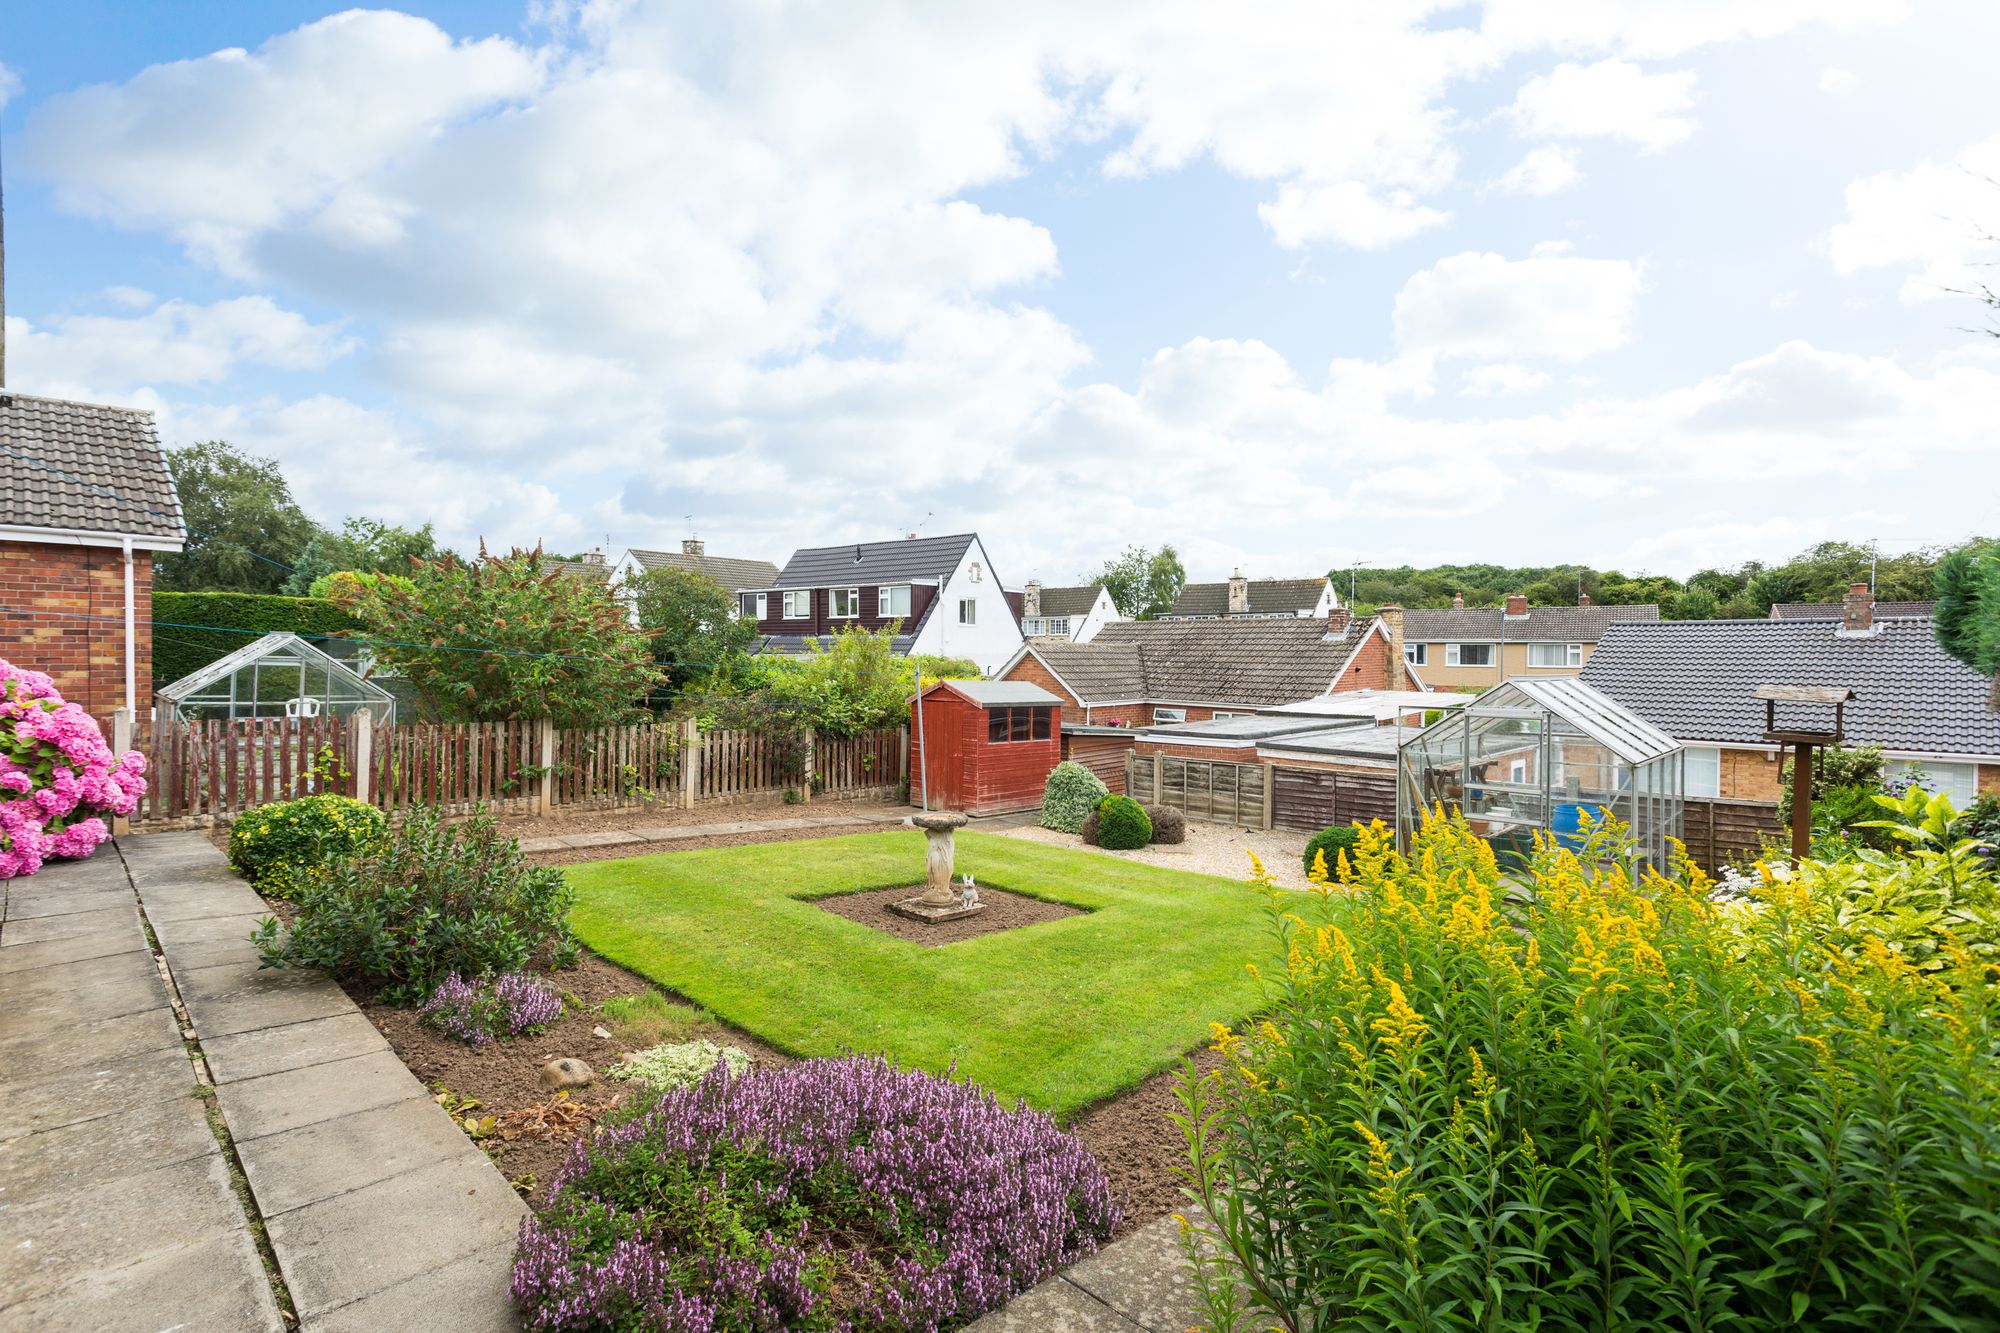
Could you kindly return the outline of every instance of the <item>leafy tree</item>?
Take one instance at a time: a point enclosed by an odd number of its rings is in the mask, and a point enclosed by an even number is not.
[[[1136,544],[1103,565],[1097,574],[1086,576],[1085,581],[1102,583],[1122,615],[1134,619],[1152,619],[1170,610],[1186,583],[1186,571],[1173,546],[1163,544],[1156,553]]]
[[[735,596],[710,576],[697,571],[664,568],[641,573],[627,585],[640,626],[650,641],[654,661],[664,669],[668,682],[676,692],[717,673],[739,671],[758,632],[754,623],[734,616]]]
[[[436,562],[447,552],[438,546],[430,522],[414,530],[361,517],[349,517],[338,532],[321,529],[309,539],[291,563],[294,569],[281,591],[292,596],[319,595],[311,590],[329,575],[344,572],[408,575],[418,560]]]
[[[383,578],[363,590],[353,607],[374,643],[377,659],[413,681],[449,716],[476,721],[547,717],[562,727],[610,725],[636,718],[650,691],[662,682],[644,634],[629,623],[621,600],[600,581],[559,574],[538,549],[491,557],[482,546],[478,561],[469,564],[448,553],[435,563],[417,559],[409,582]]]
[[[1705,620],[1717,618],[1720,603],[1711,589],[1697,587],[1678,594],[1663,612],[1665,618],[1677,620]]]
[[[1990,703],[2000,709],[2000,543],[1976,541],[1947,554],[1937,568],[1934,587],[1938,603],[1934,628],[1940,644],[1952,656],[1981,674],[1995,677]]]
[[[155,565],[155,587],[161,591],[226,591],[277,594],[286,583],[301,552],[321,529],[295,501],[275,460],[248,456],[223,440],[212,440],[166,451],[189,536],[184,551],[160,556]]]

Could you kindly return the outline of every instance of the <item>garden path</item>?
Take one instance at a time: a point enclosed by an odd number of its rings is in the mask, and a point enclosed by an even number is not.
[[[521,852],[535,854],[569,850],[669,842],[817,828],[833,829],[903,823],[907,815],[900,813],[858,813],[811,817],[804,816],[701,824],[686,824],[634,829],[611,830],[520,840]]]
[[[1176,1219],[1170,1215],[1150,1223],[1041,1283],[969,1326],[966,1333],[1181,1333],[1198,1325],[1206,1317],[1196,1299]]]
[[[273,1289],[294,1307],[304,1333],[383,1328],[509,1329],[517,1326],[506,1294],[512,1245],[524,1207],[500,1173],[435,1104],[339,986],[316,973],[262,971],[246,937],[265,905],[200,833],[126,836],[85,862],[58,864],[10,887],[0,931],[0,1326],[44,1329],[283,1328]],[[276,1262],[276,1281],[267,1281],[258,1240]]]

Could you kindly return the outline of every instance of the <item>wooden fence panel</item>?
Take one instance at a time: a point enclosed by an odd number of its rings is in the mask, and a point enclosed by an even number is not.
[[[1766,839],[1788,845],[1788,826],[1774,803],[1708,798],[1690,798],[1684,802],[1683,839],[1690,859],[1713,875],[1732,862],[1747,862],[1760,856]]]
[[[1312,832],[1331,826],[1379,819],[1391,824],[1396,820],[1394,773],[1349,773],[1278,766],[1274,774],[1273,822],[1276,827]]]

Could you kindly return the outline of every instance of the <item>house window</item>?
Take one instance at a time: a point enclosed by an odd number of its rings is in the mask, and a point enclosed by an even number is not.
[[[1684,797],[1716,798],[1720,796],[1720,750],[1715,747],[1684,747]]]
[[[746,618],[761,621],[766,618],[768,609],[768,593],[753,593],[743,595],[743,613]]]
[[[1524,784],[1527,780],[1527,764],[1525,760],[1518,759],[1510,761],[1509,772],[1509,781],[1518,784]]]
[[[1451,643],[1446,645],[1446,664],[1450,666],[1471,667],[1487,667],[1493,664],[1493,645],[1489,643]]]
[[[1528,648],[1528,666],[1539,668],[1556,668],[1579,667],[1583,664],[1583,645],[1579,643],[1529,643]]]
[[[783,618],[787,620],[808,619],[811,614],[811,590],[793,590],[783,592]]]
[[[1052,709],[1047,706],[988,708],[988,742],[994,744],[1010,743],[1049,739],[1052,733]]]
[[[1056,636],[1067,637],[1070,632],[1070,620],[1067,616],[1047,618],[1045,634]]]
[[[1068,617],[1047,617],[1033,616],[1023,618],[1023,633],[1030,637],[1041,637],[1045,636],[1068,637],[1070,621]]]
[[[1427,665],[1428,654],[1428,643],[1412,643],[1406,642],[1404,648],[1404,654],[1407,664],[1421,666]]]
[[[1212,719],[1216,721],[1239,718],[1255,717],[1255,713],[1234,711],[1215,711],[1212,715]]]
[[[860,613],[859,588],[830,588],[829,593],[830,604],[829,611],[830,618],[856,618]]]
[[[1180,723],[1186,721],[1186,708],[1156,707],[1153,711],[1153,720],[1154,724],[1169,723]]]
[[[897,618],[906,618],[910,615],[911,591],[909,584],[878,587],[878,615],[884,619]]]
[[[977,600],[973,598],[964,598],[959,600],[958,609],[958,620],[961,625],[973,625],[977,623]]]
[[[1951,802],[1955,810],[1964,811],[1977,800],[1976,765],[1968,763],[1892,760],[1884,763],[1884,784],[1900,788],[1904,780],[1913,779],[1928,793],[1945,795]]]

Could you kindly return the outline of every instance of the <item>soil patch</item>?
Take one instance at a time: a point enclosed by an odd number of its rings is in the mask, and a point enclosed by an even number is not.
[[[906,940],[930,946],[943,945],[1002,931],[1083,914],[1079,909],[999,889],[981,886],[979,896],[986,909],[968,917],[933,924],[905,917],[889,910],[894,903],[923,894],[923,884],[838,895],[817,900],[815,906]]]
[[[1181,1130],[1167,1116],[1182,1110],[1175,1092],[1181,1075],[1178,1065],[1144,1080],[1137,1087],[1082,1114],[1070,1127],[1100,1161],[1124,1214],[1118,1232],[1122,1236],[1162,1216],[1187,1209],[1189,1204],[1175,1170],[1187,1161],[1187,1145]],[[1223,1066],[1223,1057],[1205,1047],[1192,1056],[1197,1073],[1205,1074]]]
[[[511,1181],[533,1177],[533,1185],[524,1192],[532,1205],[543,1202],[550,1179],[575,1139],[589,1133],[596,1120],[625,1097],[630,1085],[603,1076],[630,1047],[618,1039],[598,1038],[592,1030],[607,1024],[598,1007],[606,1000],[659,987],[585,950],[576,966],[549,976],[573,1001],[560,1021],[541,1034],[472,1047],[421,1026],[414,1009],[379,1004],[367,988],[346,982],[346,989],[412,1072],[434,1092],[440,1083],[453,1097],[477,1100],[478,1108],[463,1113],[497,1117],[496,1133],[481,1144]],[[598,1081],[563,1098],[539,1086],[539,1071],[548,1060],[565,1056],[581,1059],[599,1073]],[[759,1069],[789,1064],[789,1058],[744,1033],[719,1022],[708,1021],[685,1037],[736,1045],[750,1054]]]

